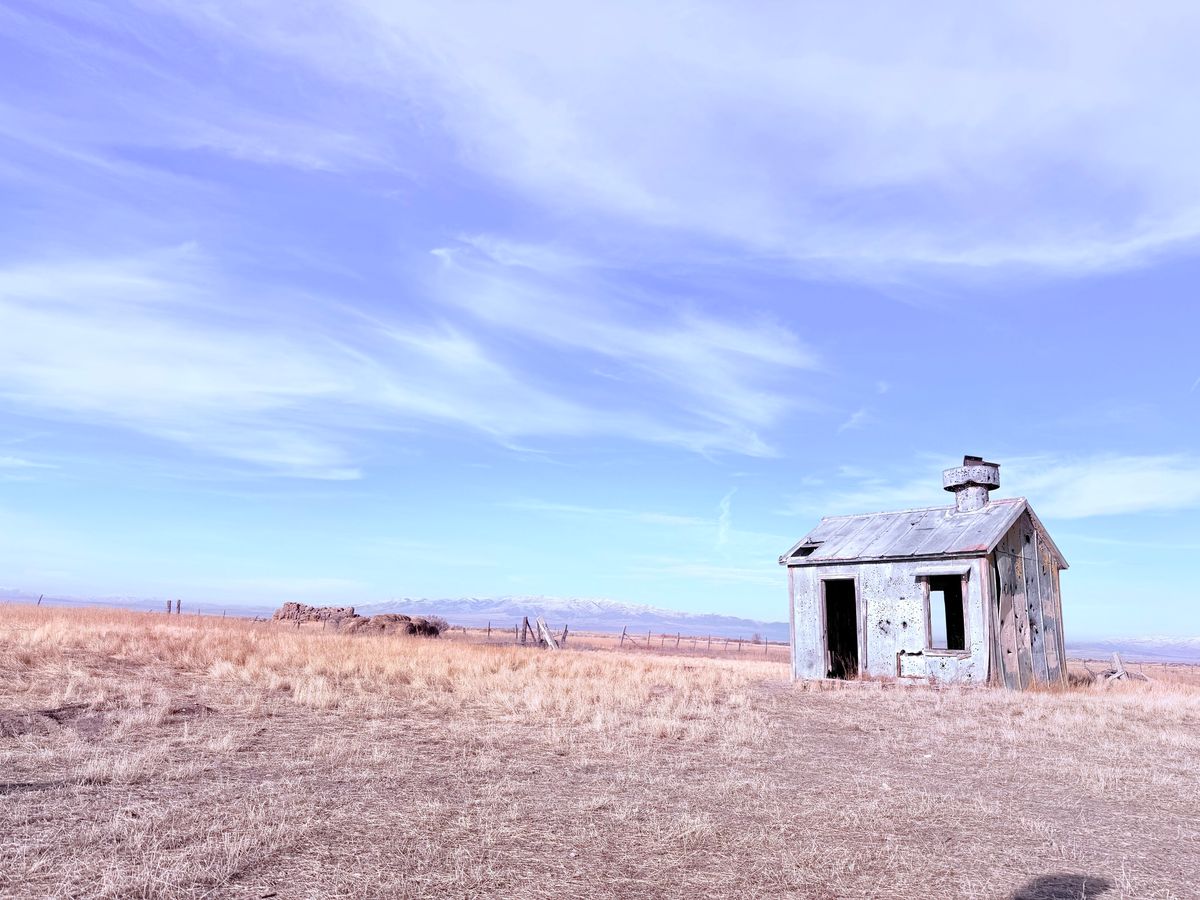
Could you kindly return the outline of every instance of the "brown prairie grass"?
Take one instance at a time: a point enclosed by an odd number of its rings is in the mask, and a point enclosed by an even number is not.
[[[1014,695],[991,690],[894,690],[865,685],[827,692],[790,684],[780,662],[576,648],[554,653],[509,645],[382,636],[349,636],[240,620],[0,605],[0,896],[143,897],[561,897],[1024,897],[1200,897],[1200,688],[1164,670],[1151,682]]]

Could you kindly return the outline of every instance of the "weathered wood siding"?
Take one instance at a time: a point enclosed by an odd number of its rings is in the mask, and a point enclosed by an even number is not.
[[[999,582],[1000,676],[1009,688],[1020,688],[1035,684],[1060,683],[1065,680],[1065,672],[1061,618],[1061,603],[1057,562],[1030,516],[1023,514],[995,548],[994,559]]]
[[[822,566],[791,567],[788,575],[791,595],[794,679],[823,679],[826,673],[821,586],[822,579],[848,578],[857,579],[861,634],[859,653],[863,674],[881,677],[901,676],[934,681],[986,682],[991,643],[983,579],[991,577],[988,560],[984,557],[945,562],[905,561]],[[922,575],[952,572],[969,571],[965,593],[967,651],[960,655],[927,651],[927,642]]]

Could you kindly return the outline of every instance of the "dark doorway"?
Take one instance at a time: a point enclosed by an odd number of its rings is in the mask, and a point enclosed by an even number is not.
[[[827,658],[827,678],[854,679],[859,673],[858,636],[858,622],[855,583],[852,579],[824,580],[825,627]]]

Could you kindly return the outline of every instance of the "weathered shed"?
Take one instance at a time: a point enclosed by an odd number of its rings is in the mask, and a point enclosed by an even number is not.
[[[943,472],[943,488],[955,493],[955,505],[862,515],[827,517],[779,558],[788,571],[793,678],[810,679],[873,677],[915,682],[994,683],[1014,689],[1066,681],[1059,572],[1069,565],[1025,498],[989,500],[989,492],[999,487],[999,465],[968,455],[962,465]]]

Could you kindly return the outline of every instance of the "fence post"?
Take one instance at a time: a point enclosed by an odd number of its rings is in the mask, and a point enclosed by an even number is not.
[[[743,643],[742,639],[738,639],[738,652],[740,653],[742,649],[742,643]]]
[[[487,639],[490,640],[491,629],[490,620],[487,624]]]
[[[560,645],[565,645],[567,640],[568,634],[568,625],[564,623],[562,634],[560,640]]]
[[[622,633],[620,639],[619,648],[623,647],[623,643],[626,637],[627,626],[623,626]]]
[[[708,637],[707,646],[707,650],[711,651],[712,637],[710,634]]]
[[[665,633],[660,636],[660,648],[666,647],[665,646],[665,637],[666,637]]]
[[[677,635],[675,647],[678,648],[680,643],[681,634],[677,632]]]
[[[44,596],[44,594],[40,594],[36,605],[40,607],[40,605]]]

